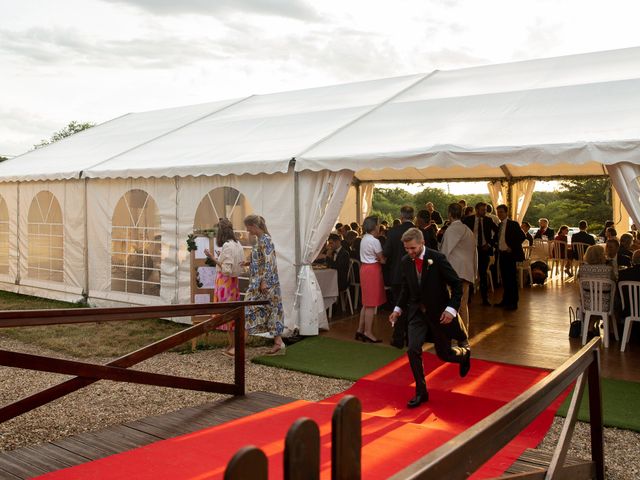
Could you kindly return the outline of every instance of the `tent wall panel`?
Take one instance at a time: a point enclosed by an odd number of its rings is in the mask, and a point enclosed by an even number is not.
[[[0,183],[0,195],[5,202],[8,212],[8,241],[9,263],[8,274],[0,273],[0,280],[3,290],[13,291],[17,291],[16,281],[18,277],[18,255],[17,236],[18,214],[18,183]]]

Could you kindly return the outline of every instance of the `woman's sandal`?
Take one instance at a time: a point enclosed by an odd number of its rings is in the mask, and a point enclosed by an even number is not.
[[[285,353],[286,346],[283,341],[283,343],[279,344],[274,344],[274,345],[271,350],[269,350],[266,354],[266,355],[271,356],[280,355],[284,355]]]

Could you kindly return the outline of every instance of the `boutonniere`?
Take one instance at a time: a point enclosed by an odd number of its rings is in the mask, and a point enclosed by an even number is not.
[[[429,268],[432,264],[433,266],[433,260],[429,258],[427,261],[427,265]]]

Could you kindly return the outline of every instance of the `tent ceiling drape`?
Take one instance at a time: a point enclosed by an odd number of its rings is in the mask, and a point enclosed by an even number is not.
[[[513,177],[547,177],[607,174],[602,165],[637,161],[640,147],[640,47],[619,50],[429,73],[273,94],[125,115],[46,147],[0,163],[0,180],[13,181],[71,179],[83,176],[91,178],[181,177],[205,175],[252,174],[286,172],[291,159],[296,159],[295,171],[352,170],[361,181],[505,178],[504,164]]]

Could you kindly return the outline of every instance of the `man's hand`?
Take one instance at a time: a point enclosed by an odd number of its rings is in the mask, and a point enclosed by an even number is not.
[[[440,318],[440,323],[445,325],[451,323],[453,319],[453,315],[450,313],[446,311],[443,311]]]
[[[389,317],[389,322],[391,323],[392,327],[396,325],[395,324],[400,315],[400,313],[398,312],[392,312]]]

